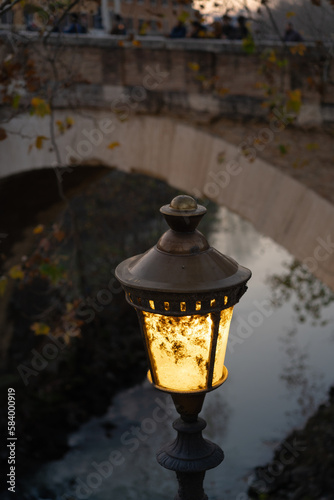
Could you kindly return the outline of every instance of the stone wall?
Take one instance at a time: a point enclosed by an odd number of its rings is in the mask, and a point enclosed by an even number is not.
[[[303,104],[301,123],[310,125],[334,121],[334,94],[330,83],[320,85],[320,79],[324,72],[324,64],[330,48],[308,45],[304,55],[291,54],[290,49],[270,44],[258,46],[256,53],[250,55],[246,53],[241,43],[221,40],[171,40],[162,38],[142,37],[134,42],[121,37],[104,36],[92,38],[86,35],[62,37],[60,46],[58,37],[51,39],[46,47],[33,37],[29,44],[32,56],[38,63],[38,69],[48,78],[53,79],[45,64],[45,54],[57,46],[57,68],[59,79],[67,83],[68,87],[58,94],[57,101],[59,108],[70,105],[99,108],[110,106],[121,112],[122,104],[131,98],[137,111],[153,113],[179,110],[200,112],[215,116],[262,117],[268,112],[261,104],[265,100],[263,88],[259,88],[259,83],[266,80],[260,73],[271,50],[276,49],[279,58],[287,58],[287,64],[284,75],[279,77],[272,72],[273,81],[269,85],[280,87],[286,92],[297,88],[302,90]],[[328,81],[334,81],[334,68],[329,68],[330,74],[325,74]],[[264,50],[268,56],[263,59]],[[145,98],[140,98],[145,92]]]

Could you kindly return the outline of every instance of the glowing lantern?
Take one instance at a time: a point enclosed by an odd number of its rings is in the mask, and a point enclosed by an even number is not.
[[[196,228],[206,210],[191,197],[183,195],[173,199],[170,205],[165,205],[160,210],[171,229],[162,235],[157,245],[145,253],[125,260],[116,268],[116,275],[125,290],[127,300],[137,311],[144,338],[149,364],[149,379],[158,389],[173,393],[205,393],[216,388],[226,380],[227,374],[224,362],[230,324],[234,306],[247,289],[246,284],[252,274],[249,270],[239,265],[232,259],[222,254],[210,246],[205,238]]]

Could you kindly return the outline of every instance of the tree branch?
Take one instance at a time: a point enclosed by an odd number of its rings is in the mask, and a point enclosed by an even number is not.
[[[0,16],[1,16],[6,13],[6,12],[11,10],[14,6],[20,2],[20,0],[12,0],[14,1],[8,0],[6,0],[2,2],[0,6]]]
[[[53,31],[53,30],[55,27],[59,27],[60,24],[67,15],[80,1],[81,0],[73,0],[71,4],[65,9],[63,13],[60,17],[56,22],[54,26],[50,29],[44,37],[44,43],[46,42]]]
[[[275,20],[271,11],[270,7],[268,6],[266,1],[264,2],[262,2],[267,12],[273,27],[275,31],[283,45],[286,46],[286,44],[283,37],[282,36]]]

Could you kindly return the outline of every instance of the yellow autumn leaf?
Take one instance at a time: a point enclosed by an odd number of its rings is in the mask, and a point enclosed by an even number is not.
[[[14,279],[19,279],[19,280],[23,279],[24,275],[24,274],[20,265],[16,265],[12,267],[11,267],[8,274],[9,274],[10,277]]]
[[[60,133],[63,134],[65,130],[65,127],[62,121],[61,120],[57,120],[56,123],[57,126]]]
[[[303,56],[306,50],[306,46],[302,43],[299,44],[292,47],[290,47],[290,52],[295,55],[296,54]]]
[[[277,58],[276,59],[276,54],[274,50],[273,49],[270,53],[269,58],[268,56],[268,61],[274,63],[276,62]]]
[[[71,117],[66,117],[66,124],[68,128],[72,127],[74,124],[74,119]]]
[[[32,324],[30,328],[33,332],[34,330],[35,335],[47,335],[50,331],[50,327],[46,324],[41,322],[37,322],[33,324]]]
[[[317,143],[309,143],[306,145],[306,149],[310,151],[318,150],[319,148],[319,144]]]
[[[7,286],[8,280],[9,279],[5,276],[2,276],[0,279],[0,296],[3,297]]]
[[[61,242],[65,237],[65,232],[59,229],[56,229],[53,233],[54,237],[58,240],[57,241]]]
[[[35,97],[31,99],[31,105],[34,107],[38,107],[39,105],[44,103],[45,101],[43,99],[36,97]]]
[[[38,116],[43,117],[46,115],[50,115],[51,111],[49,103],[45,101],[45,100],[38,97],[35,97],[31,99],[31,105],[33,109],[31,110],[31,114],[35,114]]]
[[[43,141],[46,140],[48,140],[48,138],[44,136],[37,136],[35,143],[36,148],[38,149],[42,149],[43,145]]]
[[[140,29],[139,30],[139,35],[141,36],[145,36],[147,31],[149,27],[149,24],[147,22],[143,22],[141,25]]]
[[[181,23],[186,23],[186,22],[190,16],[189,12],[188,12],[184,10],[183,10],[179,16],[178,17],[178,21],[183,22]]]
[[[302,101],[301,100],[301,91],[300,89],[296,89],[294,90],[288,91],[288,95],[291,101],[298,102]]]
[[[44,228],[44,225],[40,224],[38,225],[33,229],[33,233],[35,234],[39,234],[43,232]]]
[[[290,11],[286,13],[286,18],[288,19],[296,15],[295,12],[291,11]]]
[[[199,71],[200,67],[198,63],[189,62],[188,65],[189,69],[191,69],[193,71]]]
[[[69,302],[67,302],[66,305],[66,310],[67,312],[71,312],[73,310],[74,306],[74,304]]]
[[[120,143],[116,141],[117,142],[113,142],[108,145],[108,149],[112,149],[111,150],[121,145],[120,144]]]
[[[136,47],[140,47],[141,46],[141,42],[137,40],[133,40],[132,43],[132,45]]]
[[[288,98],[287,102],[286,103],[287,110],[290,112],[299,113],[301,106],[302,100],[302,96],[300,88],[295,90],[289,91],[287,92]]]
[[[217,90],[218,94],[223,96],[229,93],[230,92],[229,88],[222,87],[218,89]]]

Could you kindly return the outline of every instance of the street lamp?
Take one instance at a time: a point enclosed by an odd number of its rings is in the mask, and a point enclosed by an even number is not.
[[[162,466],[177,473],[179,490],[175,500],[207,500],[203,486],[205,471],[215,467],[222,462],[224,455],[220,447],[202,437],[202,431],[207,425],[199,416],[206,393],[218,387],[227,379],[228,373],[224,363],[228,334],[234,306],[245,292],[251,272],[229,257],[210,247],[206,239],[196,228],[207,209],[188,196],[182,194],[160,209],[170,228],[159,240],[155,246],[146,252],[123,261],[116,269],[116,275],[126,293],[126,299],[136,310],[138,315],[149,365],[148,379],[157,389],[170,393],[181,417],[174,422],[173,426],[178,432],[176,440],[159,451],[156,458]]]

